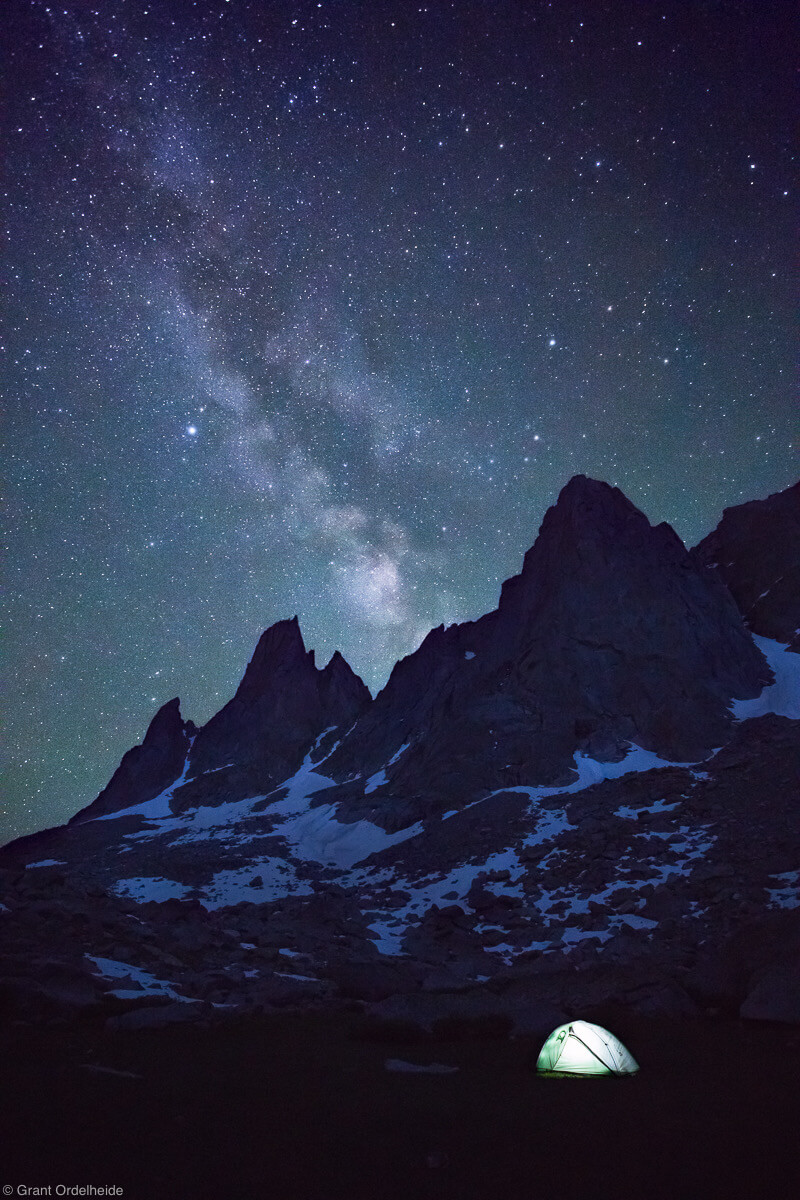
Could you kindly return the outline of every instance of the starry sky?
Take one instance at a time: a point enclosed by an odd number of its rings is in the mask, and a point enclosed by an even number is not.
[[[184,714],[202,723],[232,695],[262,628],[296,613],[321,666],[338,647],[374,691],[433,624],[473,618],[495,606],[502,579],[516,572],[548,505],[577,471],[617,484],[654,521],[668,520],[690,545],[716,525],[723,507],[783,489],[797,477],[790,360],[792,186],[790,4],[758,0],[536,2],[372,0],[5,0],[8,163],[4,188],[8,279],[4,344],[8,458],[6,838],[63,821],[95,796],[159,705],[179,693]]]

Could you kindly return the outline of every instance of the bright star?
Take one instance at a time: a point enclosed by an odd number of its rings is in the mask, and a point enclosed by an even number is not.
[[[198,432],[197,428],[193,425],[189,425],[186,431],[189,436],[195,436]]]

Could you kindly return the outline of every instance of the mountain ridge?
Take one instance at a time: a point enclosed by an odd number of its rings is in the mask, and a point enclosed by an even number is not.
[[[800,902],[800,654],[751,627],[791,630],[794,597],[770,587],[768,613],[753,607],[751,597],[765,575],[777,582],[796,568],[791,530],[798,491],[727,520],[690,552],[667,524],[654,526],[617,488],[576,476],[550,507],[519,574],[503,583],[496,608],[477,620],[431,630],[417,650],[399,661],[375,699],[338,652],[319,669],[294,617],[264,631],[233,698],[199,730],[183,719],[177,698],[158,709],[141,744],[127,752],[105,790],[66,825],[15,840],[0,851],[4,930],[12,947],[0,983],[23,1008],[32,995],[42,1011],[121,998],[115,978],[144,971],[171,982],[145,987],[144,1007],[172,994],[234,1009],[329,1006],[356,1000],[382,1019],[446,1017],[453,991],[468,994],[465,1011],[520,1014],[537,1001],[572,1011],[592,997],[686,1016],[718,993],[750,1015],[795,1012],[783,981]],[[763,927],[776,983],[765,985],[754,950]],[[732,939],[748,960],[731,973],[716,951]],[[769,555],[750,550],[769,534]],[[736,582],[744,614],[725,579]],[[293,954],[304,969],[286,972]]]

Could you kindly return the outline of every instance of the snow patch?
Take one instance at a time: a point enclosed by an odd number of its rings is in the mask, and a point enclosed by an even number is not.
[[[171,899],[184,899],[191,890],[188,886],[162,877],[135,877],[117,881],[112,889],[117,895],[129,898],[139,903],[154,901],[159,903]]]
[[[315,741],[306,759],[307,762],[311,754],[317,749],[318,749],[321,743],[328,734],[334,731],[338,727],[334,726],[330,726],[322,731]]]
[[[401,916],[392,916],[379,920],[375,920],[368,925],[367,929],[372,931],[371,939],[380,953],[389,956],[398,956],[402,954],[402,941],[407,929],[406,925]]]
[[[789,650],[787,645],[753,634],[753,640],[766,659],[775,677],[775,682],[765,687],[757,698],[746,700],[734,700],[730,707],[736,719],[742,721],[770,713],[794,719],[800,719],[800,655]]]
[[[26,869],[41,868],[60,865],[65,865],[64,860],[45,859],[35,862],[26,864]]]
[[[770,876],[772,879],[779,883],[780,887],[767,889],[770,899],[771,907],[792,909],[800,907],[800,870],[794,870]]]
[[[524,843],[526,847],[540,845],[557,837],[572,826],[564,809],[542,809],[537,814],[538,819],[536,829],[530,834],[526,836]]]
[[[366,819],[347,823],[336,820],[337,805],[329,804],[311,808],[310,799],[314,793],[334,785],[334,781],[315,772],[307,758],[296,774],[282,786],[287,789],[287,796],[264,809],[265,814],[284,816],[284,821],[275,825],[270,835],[284,837],[295,859],[347,869],[373,853],[417,835],[423,828],[421,821],[392,835]]]
[[[259,903],[290,895],[308,895],[313,891],[309,883],[298,878],[293,861],[311,862],[346,870],[376,852],[423,832],[421,821],[391,835],[370,821],[360,820],[347,823],[336,819],[336,804],[312,806],[312,797],[335,784],[333,780],[315,770],[310,751],[295,774],[273,792],[283,798],[264,804],[268,797],[256,796],[212,806],[204,804],[174,817],[168,807],[174,784],[152,800],[124,811],[145,818],[149,825],[125,837],[136,840],[171,834],[170,846],[179,846],[213,838],[223,845],[239,848],[264,836],[282,838],[286,844],[286,856],[254,858],[240,868],[217,872],[210,884],[191,890],[204,906],[212,909],[245,901]],[[120,880],[115,889],[117,893],[138,901],[184,898],[190,889],[172,880],[142,877]],[[252,880],[260,874],[262,884],[252,887]]]
[[[132,981],[141,985],[136,988],[127,988],[123,986],[110,990],[109,994],[121,999],[137,999],[146,994],[151,995],[166,996],[178,1001],[190,1003],[198,1002],[178,993],[169,982],[158,979],[150,973],[141,969],[119,961],[90,955],[84,956],[98,968],[94,973],[107,980]]]
[[[643,749],[634,743],[630,743],[630,748],[624,759],[618,762],[601,762],[577,752],[575,758],[579,778],[564,791],[577,791],[607,779],[616,779],[632,772],[642,772],[669,767],[688,768],[693,763],[664,760],[653,752]]]
[[[606,762],[594,759],[577,751],[573,757],[576,764],[573,770],[579,778],[568,784],[560,786],[514,786],[497,789],[488,795],[466,807],[471,807],[479,803],[483,803],[492,796],[511,792],[528,794],[532,801],[553,796],[572,794],[590,787],[607,779],[616,779],[633,772],[639,773],[669,767],[690,768],[694,763],[664,760],[653,752],[645,750],[634,743],[629,743],[629,749],[625,757],[618,762]]]
[[[273,832],[285,838],[294,857],[302,861],[312,861],[342,869],[348,869],[372,854],[398,843],[416,836],[424,830],[421,821],[391,835],[380,827],[364,819],[348,823],[336,820],[336,806],[331,804],[318,807],[287,821]]]
[[[101,821],[118,819],[123,817],[140,816],[150,819],[158,819],[171,817],[170,803],[174,790],[185,782],[189,766],[189,758],[188,753],[181,774],[176,780],[154,798],[139,804],[94,818]]]
[[[524,873],[524,868],[515,849],[511,848],[491,855],[483,862],[462,864],[448,872],[440,874],[431,873],[412,880],[388,869],[372,872],[366,869],[352,873],[341,880],[344,886],[354,885],[363,888],[390,881],[394,889],[410,893],[410,900],[395,909],[384,909],[375,916],[375,907],[364,901],[364,911],[373,918],[368,926],[375,934],[374,940],[380,953],[387,955],[402,955],[402,941],[407,931],[410,918],[423,915],[434,905],[445,905],[459,903],[466,908],[465,898],[478,874],[482,872],[497,870],[508,870],[512,877],[509,881],[492,881],[491,888],[499,895],[518,895],[517,882]],[[444,898],[451,892],[456,893],[458,899]]]
[[[627,913],[625,914],[618,914],[612,918],[612,922],[617,925],[625,924],[632,928],[650,930],[654,929],[658,923],[656,920],[648,918],[636,913]]]
[[[592,937],[602,946],[625,926],[650,932],[658,922],[635,911],[628,913],[615,912],[613,901],[600,928],[587,929],[591,901],[604,905],[621,889],[631,890],[636,908],[642,908],[653,885],[689,876],[697,861],[705,857],[715,840],[708,826],[678,825],[677,813],[671,831],[646,830],[636,834],[616,862],[609,862],[607,881],[587,895],[578,881],[543,890],[539,894],[522,892],[526,869],[514,847],[494,854],[481,862],[466,862],[448,871],[409,878],[388,868],[372,871],[367,866],[351,872],[340,880],[345,886],[354,885],[362,891],[364,912],[377,948],[384,955],[401,955],[405,933],[434,905],[457,903],[469,911],[467,896],[479,872],[509,871],[507,880],[490,880],[487,887],[499,896],[516,896],[538,910],[551,937],[516,948],[503,942],[485,948],[486,953],[502,955],[507,963],[528,949],[550,953]],[[564,809],[536,809],[532,812],[538,819],[537,827],[524,840],[520,849],[545,844],[550,845],[541,865],[545,866],[550,855],[559,855],[558,837],[572,827]],[[369,903],[369,892],[386,884],[409,895],[408,902],[395,908]],[[642,810],[622,810],[635,816],[640,811],[670,814],[681,805],[660,800]],[[514,788],[535,798],[539,789]],[[479,924],[476,933],[491,927]]]
[[[386,769],[396,763],[400,757],[410,747],[410,742],[406,742],[396,751],[388,761],[383,768],[369,777],[365,786],[365,794],[368,794],[387,783]]]
[[[266,858],[254,860],[244,868],[223,870],[216,873],[211,881],[202,888],[201,903],[209,911],[243,902],[262,903],[292,895],[299,896],[313,894],[309,883],[298,878],[291,864],[284,859]],[[261,876],[262,883],[254,887],[251,882],[255,876]]]

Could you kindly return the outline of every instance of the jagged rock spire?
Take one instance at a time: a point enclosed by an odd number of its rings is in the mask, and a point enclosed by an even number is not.
[[[179,698],[173,698],[157,711],[148,728],[142,743],[126,752],[109,783],[92,804],[75,815],[70,823],[84,821],[152,799],[172,783],[182,772],[191,738],[195,731],[194,725],[181,719]]]
[[[370,703],[370,694],[361,680],[355,675],[340,654],[322,671],[315,666],[313,651],[306,651],[297,617],[277,622],[263,633],[234,697],[200,731],[191,750],[189,777],[230,764],[263,764],[266,782],[293,771],[309,747],[326,728],[350,725]]]

